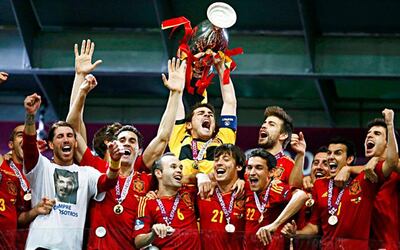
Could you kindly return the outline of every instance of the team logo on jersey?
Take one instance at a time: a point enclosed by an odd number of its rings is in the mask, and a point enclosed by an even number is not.
[[[241,199],[239,200],[235,200],[234,204],[234,208],[239,210],[243,210],[245,206],[245,199]]]
[[[17,188],[16,184],[13,181],[9,180],[7,181],[8,193],[12,195],[17,195]]]
[[[284,168],[282,167],[279,167],[275,168],[275,169],[273,173],[274,177],[280,179],[284,171]]]
[[[356,195],[360,193],[361,192],[361,188],[360,184],[358,180],[355,180],[350,187],[349,190],[350,195]]]
[[[141,180],[135,179],[137,180],[134,180],[133,188],[135,192],[140,193],[142,193],[144,190],[144,182]]]
[[[135,227],[134,228],[136,231],[142,229],[144,226],[144,222],[139,219],[136,219],[135,223]]]
[[[181,194],[181,198],[182,200],[186,205],[188,207],[192,209],[194,206],[193,202],[189,193],[187,192],[183,192],[185,193]]]

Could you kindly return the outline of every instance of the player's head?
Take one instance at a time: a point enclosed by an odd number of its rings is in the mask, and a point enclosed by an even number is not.
[[[215,109],[211,104],[207,103],[198,103],[192,107],[191,111],[186,119],[186,130],[191,134],[193,138],[198,139],[207,140],[211,138],[214,134],[216,129],[215,114]]]
[[[293,128],[293,124],[292,119],[281,107],[275,106],[271,106],[266,108],[264,115],[265,119],[259,131],[259,135],[258,142],[259,146],[267,150],[271,149],[277,145],[281,145],[282,150],[287,146],[291,139]]]
[[[365,152],[365,156],[368,157],[372,157],[376,156],[379,157],[384,156],[387,146],[387,126],[383,118],[377,118],[370,121],[367,126],[368,130],[365,140],[364,144]]]
[[[77,146],[76,133],[72,126],[68,123],[64,121],[58,121],[52,125],[49,131],[48,136],[48,143],[51,150],[53,150],[54,158],[54,162],[59,165],[72,165],[73,161],[74,152]]]
[[[250,185],[250,189],[255,192],[257,192],[265,190],[270,180],[271,172],[276,166],[276,161],[275,157],[264,149],[255,149],[249,153],[247,162],[246,171]]]
[[[140,155],[142,149],[143,143],[143,137],[141,133],[133,126],[129,125],[126,125],[122,127],[115,133],[115,137],[117,140],[118,145],[123,147],[125,151],[125,153],[121,158],[121,165],[129,166],[133,166],[134,163],[138,155]]]
[[[181,163],[177,157],[172,153],[169,152],[164,154],[158,159],[154,163],[152,169],[153,179],[158,181],[158,188],[167,188],[177,189],[182,186],[182,176],[183,178],[182,171],[183,167]]]
[[[331,176],[335,176],[343,167],[348,165],[352,165],[355,160],[355,148],[354,144],[350,141],[344,138],[340,137],[335,137],[329,141],[328,146],[328,162]]]
[[[325,146],[321,146],[315,153],[314,158],[312,162],[311,173],[311,177],[312,183],[314,183],[316,179],[327,177],[329,176],[330,171],[328,161],[328,148]]]
[[[231,144],[222,144],[215,149],[214,156],[214,175],[217,182],[220,186],[227,185],[236,181],[238,177],[243,178],[244,173],[245,157],[243,153],[238,146]]]
[[[105,154],[107,150],[107,145],[108,143],[113,141],[114,139],[115,134],[122,126],[120,123],[116,122],[115,123],[103,126],[99,130],[98,129],[94,135],[92,143],[93,147],[93,149],[98,156],[104,159]]]
[[[19,125],[15,127],[10,135],[8,145],[9,149],[12,151],[12,156],[14,161],[17,161],[17,163],[22,163],[23,161],[23,154],[22,145],[23,137],[24,125]]]

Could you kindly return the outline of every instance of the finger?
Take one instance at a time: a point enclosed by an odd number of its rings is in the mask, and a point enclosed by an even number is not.
[[[270,232],[267,230],[266,231],[266,240],[268,245],[272,240],[272,237]]]
[[[168,73],[169,75],[171,71],[172,72],[171,60],[168,60]]]
[[[304,134],[301,132],[299,132],[299,140],[304,140]]]
[[[260,235],[263,243],[265,247],[266,243],[267,245],[266,234],[265,230],[262,230]]]
[[[96,43],[92,42],[90,48],[89,55],[92,56],[94,52],[95,44]]]
[[[78,57],[79,55],[78,48],[78,44],[74,44],[74,51],[75,57]]]
[[[81,45],[81,49],[80,54],[83,55],[85,50],[86,45],[86,41],[84,40],[83,40]]]
[[[103,62],[101,61],[103,60],[97,60],[93,65],[93,69],[94,69]]]
[[[180,61],[179,58],[176,58],[175,69],[176,70],[178,70],[180,65]]]
[[[89,38],[86,42],[85,54],[89,55],[91,45],[91,41]]]
[[[168,84],[168,82],[164,73],[162,73],[161,77],[162,75],[162,79],[164,86],[167,86]]]
[[[181,70],[184,71],[186,70],[186,65],[187,67],[186,62],[186,60],[185,60],[181,62],[180,67]]]
[[[174,67],[176,67],[175,63],[176,65],[176,58],[174,57],[172,58],[171,67],[171,72],[174,72],[176,68]]]

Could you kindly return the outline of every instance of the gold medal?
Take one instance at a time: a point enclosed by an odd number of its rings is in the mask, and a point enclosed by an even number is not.
[[[311,198],[307,200],[305,204],[307,207],[312,207],[313,206],[315,202],[314,199]]]
[[[192,167],[195,169],[198,169],[198,166],[197,161],[193,161]]]
[[[263,214],[262,212],[258,220],[258,223],[262,223],[262,222],[264,218]]]
[[[331,215],[328,220],[329,225],[332,225],[333,226],[337,224],[338,220],[337,216],[333,215]]]
[[[228,223],[225,227],[226,232],[230,233],[234,233],[235,231],[235,226],[234,225],[229,223],[229,225]]]
[[[114,210],[113,208],[115,214],[121,214],[122,213],[124,209],[122,205],[120,204],[118,204],[114,206]]]
[[[25,193],[23,197],[24,200],[26,201],[30,201],[32,197],[31,193],[27,192],[29,193]]]

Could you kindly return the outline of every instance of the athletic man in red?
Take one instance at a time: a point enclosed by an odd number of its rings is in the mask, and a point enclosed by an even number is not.
[[[394,115],[392,110],[385,109],[383,112],[385,122],[388,128],[387,145],[387,153],[385,161],[377,164],[375,171],[378,177],[378,183],[372,183],[365,178],[366,172],[363,172],[345,183],[344,187],[339,188],[334,183],[333,178],[319,179],[314,183],[313,196],[315,203],[310,222],[302,229],[296,231],[296,227],[295,223],[288,223],[282,231],[284,234],[316,234],[322,229],[322,247],[325,249],[368,249],[371,220],[374,199],[380,187],[385,180],[397,167],[398,158],[397,145],[395,139],[393,121]],[[329,142],[328,160],[330,167],[332,177],[346,165],[350,165],[354,159],[354,150],[350,144],[344,140],[338,140]]]
[[[248,176],[248,181],[246,184],[246,217],[245,240],[245,249],[284,249],[284,238],[278,233],[272,234],[276,231],[280,232],[283,223],[300,210],[304,203],[308,198],[304,191],[297,189],[293,189],[288,185],[280,181],[270,178],[272,171],[276,164],[276,160],[273,155],[262,149],[257,149],[252,151],[248,157],[246,172]]]
[[[156,161],[153,167],[153,175],[156,179],[158,183],[158,199],[153,199],[141,198],[139,205],[138,218],[135,224],[134,242],[137,248],[142,248],[151,244],[155,246],[159,249],[200,249],[200,241],[195,212],[194,207],[196,195],[195,188],[182,187],[182,172],[183,166],[176,156],[171,153],[166,153],[160,159]]]
[[[245,218],[245,197],[237,197],[236,192],[233,188],[235,183],[239,177],[243,178],[244,170],[245,158],[239,147],[232,144],[223,144],[215,149],[214,156],[214,175],[217,185],[213,194],[210,198],[200,199],[199,196],[197,200],[199,211],[202,249],[243,249]]]
[[[296,150],[296,144],[304,142],[304,138],[301,132],[297,135],[293,134],[293,123],[292,119],[281,107],[275,106],[266,107],[264,114],[265,119],[260,129],[258,141],[259,146],[263,148],[275,156],[277,160],[277,164],[274,173],[275,178],[279,179],[288,184],[300,188],[302,185],[302,171],[304,160],[304,153],[302,156],[301,151]],[[292,143],[297,154],[296,157],[296,166],[294,161],[283,153],[283,151],[292,140],[296,141]]]

